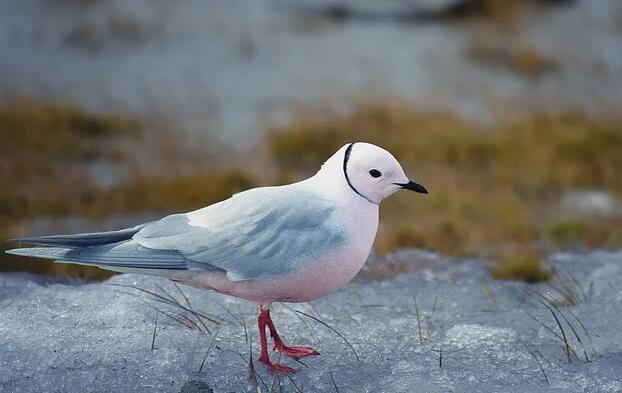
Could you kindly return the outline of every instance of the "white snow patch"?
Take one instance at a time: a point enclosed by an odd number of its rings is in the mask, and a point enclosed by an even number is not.
[[[508,328],[501,328],[476,324],[464,324],[460,325],[455,325],[446,332],[445,344],[460,348],[475,346],[496,346],[515,341],[516,332]]]

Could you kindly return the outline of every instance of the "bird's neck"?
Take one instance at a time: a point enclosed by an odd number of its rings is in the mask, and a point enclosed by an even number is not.
[[[310,178],[304,181],[315,192],[328,199],[334,200],[337,204],[351,207],[357,210],[362,209],[373,211],[377,211],[378,205],[359,194],[348,184],[343,168],[343,156],[345,153],[345,146],[327,160],[316,174]]]

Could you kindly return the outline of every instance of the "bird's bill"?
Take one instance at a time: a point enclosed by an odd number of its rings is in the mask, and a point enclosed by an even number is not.
[[[423,186],[415,182],[411,181],[410,181],[406,183],[394,183],[404,189],[420,193],[428,194],[428,190]]]

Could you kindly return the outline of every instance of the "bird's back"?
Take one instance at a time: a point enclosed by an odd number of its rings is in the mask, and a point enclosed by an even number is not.
[[[343,217],[334,201],[299,183],[293,185],[252,189],[235,195],[229,199],[189,213],[173,215],[129,229],[102,233],[20,239],[25,242],[56,247],[23,248],[9,251],[14,254],[53,259],[64,262],[93,265],[113,270],[130,269],[155,269],[220,271],[226,273],[228,278],[235,281],[250,280],[286,274],[344,245],[346,234]]]

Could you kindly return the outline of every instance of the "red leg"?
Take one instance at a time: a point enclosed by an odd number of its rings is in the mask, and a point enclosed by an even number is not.
[[[269,310],[262,307],[258,319],[258,325],[260,338],[261,348],[261,352],[258,360],[266,365],[271,371],[293,372],[297,371],[295,369],[290,367],[278,364],[274,364],[270,361],[267,347],[266,326],[273,325],[270,319]],[[270,328],[271,333],[272,335],[272,328]]]
[[[319,352],[309,347],[295,347],[297,346],[290,347],[285,345],[282,340],[272,320],[271,319],[269,309],[266,309],[265,312],[266,322],[269,329],[274,342],[274,350],[278,351],[284,355],[292,358],[297,360],[303,357],[308,356],[319,355]]]

